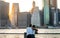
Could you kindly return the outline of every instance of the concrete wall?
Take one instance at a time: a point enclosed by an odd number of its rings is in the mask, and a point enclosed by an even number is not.
[[[24,38],[24,32],[26,32],[26,29],[0,29],[0,38]],[[35,34],[35,37],[38,38],[60,38],[60,29],[38,29],[38,33],[40,34]]]
[[[37,34],[36,33],[35,38],[60,38],[60,34]],[[24,34],[0,34],[0,38],[24,38]]]
[[[22,34],[0,34],[0,38],[24,38],[24,35]]]
[[[0,29],[0,33],[22,33],[26,32],[26,29]],[[38,29],[38,33],[60,33],[60,29]]]

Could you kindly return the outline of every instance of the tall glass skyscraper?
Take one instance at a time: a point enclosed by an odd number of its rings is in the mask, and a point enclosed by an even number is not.
[[[58,24],[58,17],[57,4],[57,0],[44,0],[44,25],[49,24],[53,25],[56,24],[54,25]]]
[[[55,25],[59,24],[58,23],[58,16],[57,5],[57,0],[51,0],[49,1],[50,3],[49,7],[50,5],[50,24]]]
[[[50,0],[44,0],[44,25],[50,24],[49,23],[49,2],[48,1]]]

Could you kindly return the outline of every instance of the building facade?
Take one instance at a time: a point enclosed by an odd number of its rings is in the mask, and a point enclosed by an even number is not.
[[[18,21],[17,23],[18,20],[17,21],[19,11],[19,3],[12,3],[12,9],[10,10],[12,10],[10,14],[9,12],[9,17],[11,24],[12,28],[17,28],[18,24]]]
[[[43,0],[44,4],[44,25],[48,25],[49,23],[49,18],[50,20],[49,15],[49,0]]]
[[[18,28],[26,28],[30,23],[31,25],[31,16],[30,12],[23,12],[21,13],[22,12],[18,13]]]
[[[44,0],[44,25],[48,25],[46,24],[50,25],[54,25],[58,24],[58,17],[57,4],[57,0]]]
[[[40,27],[41,26],[40,15],[40,11],[38,7],[35,7],[31,18],[31,24],[37,26],[35,27]]]
[[[58,16],[57,5],[57,0],[51,0],[49,1],[50,13],[50,24],[53,25],[57,25],[58,23]]]
[[[7,25],[9,20],[8,12],[9,14],[9,3],[2,1],[0,1],[0,28],[4,28],[8,26]]]

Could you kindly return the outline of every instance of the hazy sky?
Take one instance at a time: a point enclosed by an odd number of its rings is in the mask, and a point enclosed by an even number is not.
[[[21,12],[26,11],[27,11],[31,10],[32,6],[32,2],[33,0],[4,0],[7,2],[11,3],[16,2],[14,3],[19,3],[20,10]],[[38,6],[40,10],[43,8],[43,0],[34,0],[36,2],[36,6]],[[60,10],[60,0],[57,0],[57,6]]]
[[[57,0],[57,8],[59,8],[60,10],[60,0]]]
[[[26,11],[27,11],[31,10],[32,6],[32,2],[33,0],[4,0],[7,2],[14,3],[12,2],[19,3],[20,10],[21,12]],[[43,6],[42,1],[43,0],[34,0],[36,2],[36,6],[38,6],[40,10],[41,10]]]

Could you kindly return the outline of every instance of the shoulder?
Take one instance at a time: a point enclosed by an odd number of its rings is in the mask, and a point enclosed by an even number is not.
[[[27,27],[27,29],[30,29],[32,27]]]

